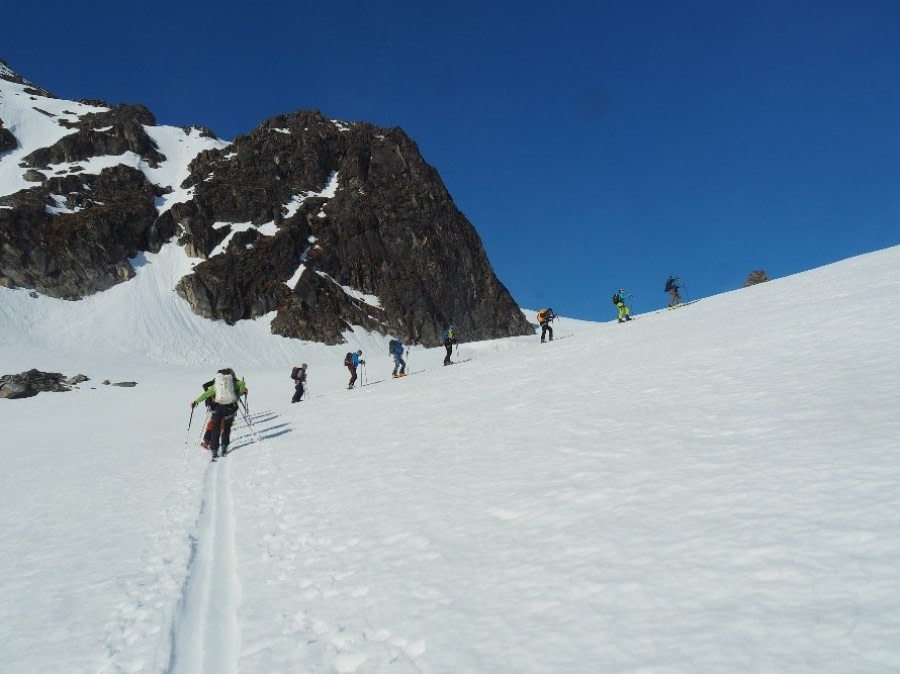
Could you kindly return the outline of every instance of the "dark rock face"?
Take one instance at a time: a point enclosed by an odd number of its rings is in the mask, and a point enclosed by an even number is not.
[[[174,236],[190,256],[204,258],[175,288],[198,315],[231,323],[275,312],[271,330],[278,335],[334,344],[344,342],[343,334],[352,324],[429,346],[438,345],[444,322],[455,321],[463,341],[533,333],[532,329],[491,268],[476,231],[452,201],[436,170],[424,161],[415,143],[399,128],[383,129],[362,122],[344,126],[312,110],[272,118],[224,149],[201,152],[191,164],[189,177],[181,187],[192,189],[192,197],[159,215],[154,201],[164,193],[139,171],[121,165],[94,175],[83,173],[49,177],[53,165],[134,151],[153,167],[167,160],[144,129],[156,123],[151,113],[141,105],[118,105],[105,112],[86,114],[71,126],[73,132],[48,147],[29,153],[20,165],[36,186],[0,199],[0,275],[0,285],[25,288],[72,301],[130,279],[135,273],[127,259],[142,251],[156,251]],[[5,139],[0,126],[0,148],[18,141]],[[370,304],[360,299],[367,295],[379,298]]]
[[[364,123],[342,128],[313,110],[271,119],[224,150],[204,153],[193,162],[190,183],[195,189],[193,201],[172,207],[171,214],[183,233],[180,241],[194,255],[205,257],[228,235],[226,230],[211,228],[214,222],[276,223],[279,232],[247,250],[246,239],[232,239],[225,253],[197,266],[179,285],[179,291],[200,315],[232,321],[278,309],[272,328],[279,335],[341,344],[343,331],[352,323],[428,345],[438,345],[443,322],[454,320],[466,340],[531,333],[531,328],[492,271],[476,231],[454,205],[437,172],[423,160],[416,145],[399,129],[384,130]],[[300,193],[319,193],[335,175],[339,187],[332,199],[309,198],[288,218],[283,207]],[[380,309],[351,298],[340,285],[380,298]],[[283,285],[303,259],[307,268],[293,289]],[[229,283],[223,283],[222,270],[231,274]]]
[[[171,236],[172,232],[158,232],[153,226],[157,218],[155,200],[158,190],[137,170],[122,165],[106,169],[99,175],[70,176],[49,178],[39,187],[0,199],[0,204],[11,208],[0,208],[0,286],[31,288],[50,296],[66,299],[79,299],[88,294],[107,289],[134,276],[134,271],[127,259],[142,251],[159,249],[160,241]],[[77,212],[53,214],[47,209],[60,205]]]

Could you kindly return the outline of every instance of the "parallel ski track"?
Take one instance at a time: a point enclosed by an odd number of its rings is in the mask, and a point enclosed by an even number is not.
[[[181,602],[172,625],[169,674],[232,674],[238,672],[238,659],[240,652],[240,629],[238,617],[240,590],[235,544],[235,525],[230,473],[230,459],[226,458],[211,464],[206,475],[204,496],[198,521],[196,534],[192,538],[192,552]]]

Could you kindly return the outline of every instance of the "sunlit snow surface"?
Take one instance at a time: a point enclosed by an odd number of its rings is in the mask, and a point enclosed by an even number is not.
[[[597,324],[560,319],[550,345],[533,337],[460,344],[455,367],[442,367],[443,349],[412,348],[408,361],[414,376],[392,381],[386,339],[358,330],[344,346],[324,347],[272,336],[268,317],[230,327],[194,316],[171,289],[192,264],[176,246],[136,260],[137,278],[74,304],[0,288],[0,375],[34,368],[92,377],[76,391],[0,403],[0,672],[66,672],[688,672],[890,672],[900,670],[900,247],[617,324],[610,303],[600,303]],[[234,454],[213,465],[198,444],[204,413],[187,405],[217,368],[225,365],[247,377],[251,418],[258,442],[242,418],[235,429]],[[364,387],[347,391],[343,354],[359,347],[365,352]],[[308,362],[310,398],[291,406],[290,367]],[[131,389],[102,385],[102,380],[139,382]]]

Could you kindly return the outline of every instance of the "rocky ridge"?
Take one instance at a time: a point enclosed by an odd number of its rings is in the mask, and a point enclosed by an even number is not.
[[[271,118],[229,144],[198,152],[187,167],[187,180],[173,187],[153,182],[154,170],[171,161],[152,137],[157,121],[144,105],[107,105],[101,101],[82,101],[93,106],[90,113],[54,117],[65,130],[56,141],[35,146],[34,139],[16,138],[17,129],[0,126],[0,162],[13,161],[33,186],[0,196],[0,283],[74,301],[134,277],[129,259],[143,251],[156,252],[166,243],[183,246],[188,255],[202,260],[174,289],[198,315],[231,323],[273,313],[272,332],[285,336],[337,345],[352,324],[431,347],[439,342],[443,323],[453,320],[466,339],[486,339],[534,332],[492,269],[474,227],[456,207],[437,171],[424,160],[416,144],[399,128],[385,129],[366,123],[340,123],[310,109]],[[42,108],[42,99],[53,97],[0,64],[0,120],[7,101],[30,105],[29,114],[53,115]],[[100,171],[83,168],[99,157],[108,159]],[[183,129],[186,139],[192,132],[214,137],[208,128]],[[174,189],[186,194],[175,203],[165,202]],[[118,156],[137,157],[131,163],[107,161]]]

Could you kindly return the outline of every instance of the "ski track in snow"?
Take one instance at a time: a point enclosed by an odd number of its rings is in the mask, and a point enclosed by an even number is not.
[[[414,661],[426,651],[425,641],[396,634],[375,619],[369,587],[347,565],[345,556],[363,543],[358,537],[336,540],[332,533],[334,522],[311,497],[303,497],[302,477],[280,462],[270,445],[262,444],[253,459],[253,469],[245,485],[248,497],[244,517],[249,531],[242,531],[247,539],[244,550],[252,568],[251,575],[263,574],[267,582],[241,605],[251,627],[245,637],[247,647],[242,654],[241,667],[247,671],[270,672],[281,671],[286,664],[279,659],[284,652],[294,653],[296,671],[332,671],[341,674],[353,674],[359,671],[381,671],[389,666],[394,671],[421,671]],[[303,602],[285,602],[283,584],[299,576]],[[257,633],[252,627],[273,619],[276,613],[279,629]],[[335,617],[334,604],[354,607],[344,620]],[[292,508],[297,500],[308,501],[309,508]]]
[[[237,613],[240,602],[240,584],[235,547],[235,524],[229,458],[224,458],[210,465],[206,476],[205,493],[194,539],[187,581],[183,593],[183,601],[177,612],[172,628],[171,662],[167,671],[173,674],[193,674],[203,672],[214,674],[230,674],[238,671],[237,662],[240,651],[240,627]]]

